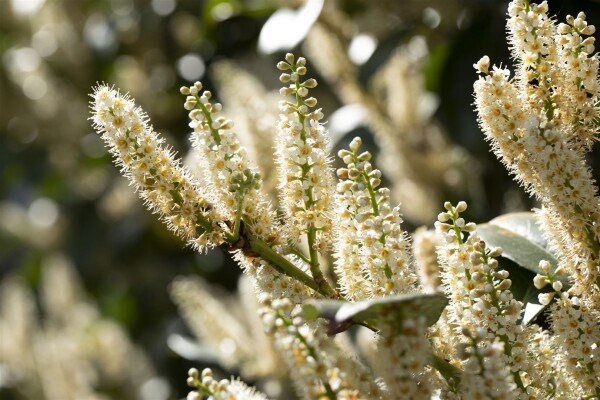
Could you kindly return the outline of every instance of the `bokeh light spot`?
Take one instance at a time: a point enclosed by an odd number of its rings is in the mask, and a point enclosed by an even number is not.
[[[32,72],[38,69],[41,63],[41,59],[37,51],[32,48],[27,47],[23,48],[10,50],[7,54],[8,59],[10,64],[12,68],[11,69],[22,72]]]
[[[371,56],[375,50],[377,46],[377,41],[375,37],[371,35],[365,34],[360,34],[355,36],[352,40],[348,50],[348,55],[351,61],[356,65],[361,65],[365,63]]]
[[[11,5],[14,12],[18,15],[25,16],[30,15],[34,13],[41,8],[45,0],[11,0]]]
[[[423,23],[429,27],[429,28],[434,29],[441,23],[441,16],[439,12],[435,9],[430,7],[426,7],[423,11],[422,17]]]
[[[84,29],[84,33],[85,41],[93,48],[100,50],[106,50],[115,44],[116,36],[114,31],[110,26],[104,16],[97,14],[93,14],[87,19]]]
[[[45,96],[47,92],[47,84],[45,80],[38,75],[30,75],[23,81],[22,88],[25,95],[29,98],[33,100],[39,100]]]
[[[230,3],[220,3],[216,5],[211,9],[211,14],[214,20],[219,21],[223,21],[232,17],[234,13],[234,9]]]
[[[58,43],[54,34],[52,31],[43,29],[36,32],[32,37],[32,47],[38,52],[41,57],[47,57],[53,54],[58,48]]]
[[[167,16],[175,10],[176,6],[176,0],[152,0],[151,5],[153,10],[157,15],[162,16]]]
[[[41,228],[48,228],[55,224],[59,215],[59,210],[57,204],[53,200],[46,198],[38,198],[32,202],[28,210],[28,218],[31,223]]]
[[[177,71],[181,77],[188,81],[194,81],[200,79],[204,75],[205,71],[205,64],[202,58],[195,54],[187,54],[179,59],[177,62]]]

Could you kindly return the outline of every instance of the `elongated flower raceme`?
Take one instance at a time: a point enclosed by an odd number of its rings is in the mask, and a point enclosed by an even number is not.
[[[510,376],[510,370],[503,361],[504,348],[504,344],[497,340],[490,343],[481,345],[480,342],[486,342],[486,331],[479,330],[476,335],[472,335],[468,330],[464,330],[469,340],[468,343],[462,343],[458,350],[460,359],[465,359],[465,368],[461,382],[461,389],[462,399],[469,400],[485,399],[496,400],[512,400],[520,397],[515,385]]]
[[[208,247],[217,246],[223,243],[224,239],[220,225],[223,219],[212,207],[200,186],[180,164],[173,154],[149,124],[147,116],[129,97],[106,85],[99,85],[94,90],[91,107],[94,126],[109,148],[122,172],[129,179],[149,208],[161,217],[175,233],[201,251]]]
[[[277,138],[276,159],[279,166],[281,204],[285,212],[286,218],[290,223],[289,236],[294,243],[303,235],[307,234],[311,246],[322,250],[329,246],[331,240],[332,218],[331,207],[335,186],[331,164],[327,150],[328,140],[324,126],[319,122],[323,117],[321,109],[310,111],[317,103],[316,98],[308,97],[309,91],[317,85],[314,79],[300,80],[306,73],[306,61],[302,56],[295,61],[293,54],[288,54],[285,61],[279,63],[277,68],[291,73],[283,73],[279,78],[284,83],[291,82],[289,87],[283,87],[280,92],[284,96],[295,95],[295,101],[281,101],[280,106],[281,114],[278,127],[279,133]]]
[[[284,212],[284,231],[291,246],[294,247],[302,237],[306,237],[309,253],[308,257],[301,257],[309,266],[313,278],[323,293],[333,293],[321,270],[318,255],[330,246],[332,234],[332,203],[335,187],[333,171],[327,150],[328,144],[327,133],[323,125],[319,122],[323,117],[321,109],[310,111],[318,103],[314,97],[308,97],[309,91],[318,84],[313,78],[301,82],[301,77],[307,73],[306,61],[302,56],[296,60],[293,54],[287,53],[284,61],[279,62],[277,66],[280,70],[291,72],[280,74],[280,81],[284,83],[291,82],[288,87],[284,87],[279,91],[284,96],[295,95],[295,102],[280,101],[281,112],[276,143],[276,159],[279,175],[280,205]]]
[[[232,130],[233,122],[220,115],[221,103],[211,103],[211,91],[201,92],[202,86],[200,82],[196,82],[193,86],[180,88],[183,95],[188,95],[184,107],[189,110],[190,125],[194,130],[192,137],[192,144],[199,155],[198,160],[203,174],[203,179],[209,188],[209,192],[215,205],[219,207],[220,212],[236,224],[233,228],[234,241],[239,235],[239,223],[243,220],[251,231],[257,236],[270,242],[274,242],[277,238],[273,223],[273,213],[264,195],[261,191],[261,178],[255,166],[250,163],[245,148],[241,146],[236,135]]]
[[[197,389],[190,392],[187,397],[187,400],[201,400],[206,398],[208,400],[267,400],[267,396],[246,384],[238,379],[225,379],[218,381],[213,377],[212,369],[206,368],[200,373],[196,368],[189,369],[187,382],[188,386]]]
[[[379,188],[381,172],[371,166],[369,152],[358,153],[362,141],[357,137],[350,143],[350,150],[340,150],[339,155],[347,166],[338,170],[339,181],[336,198],[337,211],[336,242],[334,246],[336,261],[336,270],[338,274],[342,293],[353,300],[412,292],[418,279],[410,261],[410,247],[407,235],[400,227],[402,221],[398,207],[392,208],[390,204],[390,194],[388,188]]]
[[[533,392],[540,392],[537,386],[544,383],[532,381],[535,360],[530,358],[527,352],[532,333],[519,323],[523,307],[523,303],[515,299],[510,289],[512,284],[508,271],[498,269],[497,257],[501,255],[502,248],[487,248],[486,243],[477,236],[475,223],[467,223],[460,215],[467,207],[466,202],[460,202],[454,207],[448,202],[444,205],[447,211],[440,213],[436,227],[438,231],[444,238],[446,243],[439,248],[439,256],[443,264],[442,281],[445,290],[450,299],[448,310],[448,318],[459,334],[465,329],[472,332],[483,330],[487,332],[486,337],[493,340],[497,339],[503,343],[505,352],[504,361],[511,369],[514,381],[520,390],[521,398]]]
[[[540,216],[541,227],[554,249],[560,256],[561,264],[576,282],[574,290],[582,294],[583,301],[589,301],[596,309],[600,304],[600,267],[598,263],[600,255],[600,202],[591,172],[585,161],[585,153],[598,134],[598,58],[594,53],[594,38],[584,36],[594,34],[595,28],[585,22],[585,14],[581,13],[575,18],[567,15],[567,22],[557,26],[547,14],[547,3],[536,4],[523,0],[513,0],[509,6],[508,32],[513,48],[513,55],[519,66],[514,79],[509,79],[509,71],[495,67],[490,71],[488,58],[484,57],[475,67],[484,75],[475,83],[475,98],[481,126],[497,154],[521,183],[542,202],[543,206]]]
[[[292,377],[296,382],[298,393],[302,399],[310,400],[315,399],[340,400],[369,399],[378,399],[387,397],[367,369],[357,360],[353,359],[346,354],[333,338],[326,335],[326,325],[321,321],[306,321],[302,316],[301,308],[295,307],[287,298],[274,301],[260,311],[267,334],[272,336],[275,342],[275,346],[289,366]]]

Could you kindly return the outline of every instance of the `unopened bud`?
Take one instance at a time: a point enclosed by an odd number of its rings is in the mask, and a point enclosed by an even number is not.
[[[288,64],[292,65],[294,64],[294,60],[295,58],[293,54],[292,53],[288,53],[285,55],[285,59]]]
[[[285,61],[281,61],[277,63],[277,68],[282,71],[288,70],[290,69],[290,65],[286,62]]]

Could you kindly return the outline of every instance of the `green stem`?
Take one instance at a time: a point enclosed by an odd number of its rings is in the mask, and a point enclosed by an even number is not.
[[[236,196],[237,198],[237,203],[238,201],[236,212],[236,218],[234,223],[232,239],[232,243],[236,243],[239,240],[240,236],[240,228],[242,217],[243,198],[243,194],[240,190]]]
[[[328,296],[331,296],[335,294],[335,292],[331,287],[325,278],[320,268],[318,258],[318,253],[314,244],[316,237],[316,229],[314,226],[310,226],[307,232],[307,238],[309,249],[309,262],[310,270],[314,280],[318,284],[319,288],[322,293],[327,293]]]
[[[287,259],[273,250],[266,242],[256,237],[248,235],[250,249],[257,253],[265,260],[271,263],[277,270],[286,275],[301,282],[322,295],[326,297],[332,297],[334,293],[326,292],[307,274],[301,270]]]
[[[363,178],[367,187],[369,194],[373,210],[373,214],[374,216],[378,216],[380,215],[376,198],[375,193],[370,181],[367,173],[363,170],[362,172]],[[357,161],[356,159],[355,162]]]
[[[199,107],[206,119],[206,123],[208,126],[211,132],[213,139],[217,145],[220,145],[220,138],[219,134],[218,129],[214,129],[212,125],[213,123],[212,116],[205,106],[200,100],[199,96],[195,95],[195,98]]]
[[[430,366],[436,369],[452,387],[457,387],[461,381],[461,377],[462,371],[458,368],[454,366],[447,361],[440,357],[432,353],[431,352],[429,361]]]
[[[327,296],[332,296],[336,293],[325,278],[320,268],[318,257],[318,252],[315,245],[317,229],[311,223],[306,231],[309,253],[308,262],[312,277],[319,287],[321,293],[327,293]],[[301,114],[299,109],[304,103],[303,98],[297,93],[301,86],[299,79],[294,82],[295,87],[296,113],[301,128],[300,137],[302,141],[306,143],[305,115]],[[310,187],[304,191],[309,200],[304,200],[305,208],[309,209],[313,206],[312,187]],[[307,161],[302,167],[302,182],[306,181],[306,175],[311,167]],[[297,69],[292,64],[292,72],[296,73]]]
[[[302,260],[308,264],[310,264],[310,260],[298,249],[294,246],[290,244],[289,247],[289,253],[290,253],[298,257]]]
[[[196,214],[197,221],[200,226],[206,231],[209,232],[213,231],[212,221],[208,218],[203,215],[202,214],[199,210]]]

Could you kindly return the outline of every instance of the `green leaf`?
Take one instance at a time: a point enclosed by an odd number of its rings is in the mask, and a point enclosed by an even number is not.
[[[539,262],[546,259],[551,265],[552,274],[558,266],[558,260],[544,245],[546,244],[545,240],[541,237],[541,233],[535,225],[535,218],[533,213],[516,213],[520,215],[509,214],[495,219],[486,224],[481,224],[477,226],[477,234],[485,241],[488,246],[495,247],[500,247],[503,249],[502,256],[514,262],[520,266],[536,274],[543,274],[543,272],[539,267]],[[568,285],[568,281],[566,275],[559,278],[564,285]]]
[[[540,230],[534,213],[528,212],[519,212],[502,215],[485,224],[478,225],[477,234],[491,247],[499,247],[503,248],[502,257],[498,258],[500,267],[508,271],[512,282],[511,290],[515,298],[524,303],[526,311],[522,323],[527,324],[533,320],[544,310],[545,306],[541,306],[538,301],[538,294],[552,290],[548,287],[541,290],[536,288],[533,284],[533,279],[536,274],[545,274],[539,267],[539,262],[546,259],[551,265],[551,274],[558,268],[558,261],[554,254],[548,249],[548,244]],[[556,278],[563,283],[563,287],[568,288],[569,284],[567,276],[560,276]]]
[[[489,224],[501,227],[518,234],[532,241],[545,249],[548,249],[548,243],[539,227],[537,220],[537,218],[533,212],[515,212],[498,216],[490,221]]]
[[[448,301],[442,294],[409,294],[378,299],[361,301],[353,303],[333,300],[315,301],[304,307],[305,315],[313,316],[317,315],[330,321],[330,334],[335,334],[347,329],[354,324],[362,325],[375,330],[379,330],[384,320],[391,318],[397,321],[409,318],[425,317],[426,323],[429,327],[438,320]]]

